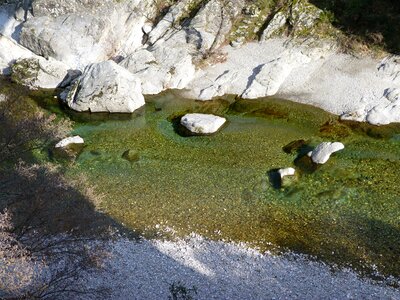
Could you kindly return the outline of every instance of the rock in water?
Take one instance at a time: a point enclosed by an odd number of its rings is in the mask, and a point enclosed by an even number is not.
[[[291,176],[295,175],[295,169],[290,167],[288,168],[279,169],[278,172],[282,180],[285,176]]]
[[[122,154],[122,158],[123,158],[130,162],[135,162],[139,160],[140,156],[139,157],[139,152],[135,150],[133,150],[129,149],[131,150],[127,150]]]
[[[130,113],[141,107],[145,104],[144,98],[141,92],[141,83],[139,79],[127,70],[118,65],[112,61],[106,61],[101,63],[92,64],[86,67],[82,75],[73,83],[67,96],[66,101],[69,107],[77,111],[103,112],[122,113]]]
[[[180,124],[186,128],[193,133],[200,134],[209,134],[214,133],[219,130],[222,125],[226,122],[226,119],[224,118],[209,114],[204,114],[195,113],[191,114],[187,114],[181,118]]]
[[[59,142],[55,145],[55,148],[62,148],[66,147],[71,144],[83,144],[84,142],[84,140],[79,136],[72,136],[74,137],[69,137],[65,138]]]
[[[330,143],[332,142],[324,142],[320,144],[314,149],[314,150],[309,153],[309,155],[314,163],[318,164],[322,164],[326,163],[329,159],[332,153],[336,152],[340,150],[344,149],[344,145],[342,143],[338,142]]]

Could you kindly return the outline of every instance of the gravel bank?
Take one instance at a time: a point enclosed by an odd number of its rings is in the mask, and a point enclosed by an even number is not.
[[[199,236],[193,235],[185,239],[174,241],[148,241],[136,242],[128,240],[120,240],[112,244],[113,257],[110,262],[112,272],[99,278],[91,278],[93,286],[102,282],[112,290],[112,299],[167,299],[170,294],[169,288],[172,283],[181,283],[188,288],[196,287],[197,293],[194,299],[400,299],[400,291],[378,284],[366,279],[360,279],[352,270],[342,270],[333,272],[329,267],[321,263],[313,262],[300,255],[290,254],[283,257],[277,257],[270,254],[262,254],[241,244],[209,241]]]

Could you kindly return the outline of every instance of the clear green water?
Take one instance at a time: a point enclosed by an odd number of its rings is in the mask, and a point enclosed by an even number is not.
[[[155,237],[157,224],[173,227],[181,236],[195,232],[211,238],[247,242],[264,250],[283,251],[290,250],[312,255],[321,260],[344,266],[350,266],[363,273],[371,274],[376,269],[384,275],[400,276],[400,135],[400,126],[377,127],[360,124],[338,122],[336,117],[316,108],[277,99],[262,99],[255,101],[236,100],[230,97],[210,102],[187,101],[170,92],[154,97],[147,98],[147,106],[136,115],[95,115],[67,113],[76,122],[74,133],[85,138],[85,148],[73,164],[68,164],[67,174],[72,177],[83,172],[97,192],[104,195],[101,209],[126,226],[147,237]],[[201,112],[218,114],[228,118],[228,123],[217,135],[184,137],[176,132],[173,120],[186,112]],[[301,139],[306,141],[303,152],[323,141],[342,141],[346,148],[332,156],[328,163],[315,169],[311,167],[306,159],[296,160],[298,152],[286,153],[281,149],[290,142]],[[282,187],[276,186],[270,171],[278,168],[294,166],[298,171],[297,177]],[[57,105],[40,96],[40,103],[48,109],[64,115]],[[131,162],[122,157],[127,150],[132,150],[134,158]]]

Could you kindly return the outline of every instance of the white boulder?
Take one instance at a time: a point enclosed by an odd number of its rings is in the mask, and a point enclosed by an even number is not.
[[[187,114],[182,117],[180,123],[186,128],[193,133],[200,134],[209,134],[214,133],[219,130],[222,125],[226,122],[225,118],[209,114],[191,113],[193,114]]]
[[[282,180],[285,176],[291,176],[295,175],[295,169],[290,167],[288,168],[279,169],[278,172]]]
[[[195,67],[192,62],[192,58],[187,49],[177,45],[174,47],[164,47],[164,44],[160,44],[153,48],[151,52],[145,49],[138,50],[127,57],[119,64],[135,75],[142,81],[142,90],[143,94],[157,94],[167,89],[182,89],[186,87],[188,83],[192,80],[195,74]]]
[[[235,82],[237,78],[238,72],[237,72],[226,70],[225,72],[220,75],[215,79],[211,85],[205,88],[200,91],[198,99],[201,100],[210,100],[215,97],[219,96],[223,96],[226,92],[227,89]]]
[[[0,75],[8,75],[12,72],[10,66],[18,59],[36,57],[32,52],[16,43],[15,41],[1,34],[0,35]]]
[[[55,148],[63,148],[71,144],[83,144],[84,142],[84,140],[79,136],[72,136],[74,137],[69,137],[65,138],[58,142],[55,146]]]
[[[66,101],[69,107],[77,111],[104,112],[130,113],[141,107],[145,104],[144,98],[141,92],[141,83],[139,79],[127,70],[118,65],[112,61],[107,61],[100,63],[92,64],[86,67],[82,75],[74,81],[66,98]]]
[[[191,21],[188,30],[188,41],[203,51],[209,50],[211,48],[216,49],[225,42],[226,37],[232,29],[233,21],[241,12],[246,2],[242,0],[230,0],[226,1],[214,0],[210,0],[205,4]]]
[[[96,4],[96,1],[65,1],[58,0],[51,6],[44,0],[34,2],[35,17],[28,20],[23,25],[20,37],[20,43],[37,54],[46,58],[52,57],[69,65],[73,69],[82,69],[88,64],[106,60],[118,55],[125,55],[142,46],[142,39],[143,35],[142,28],[146,21],[146,16],[153,17],[146,1],[121,1],[105,0]]]
[[[47,89],[56,88],[63,81],[65,77],[68,73],[68,66],[67,66],[61,62],[57,61],[51,57],[47,60],[41,57],[32,57],[30,58],[25,58],[17,60],[12,67],[12,79],[16,82],[34,89],[39,88],[49,88]]]
[[[336,152],[340,150],[344,149],[344,145],[342,143],[338,142],[332,142],[334,143],[328,142],[324,142],[320,144],[315,148],[315,149],[308,154],[311,158],[314,163],[318,164],[322,164],[326,163],[329,159],[332,153]]]
[[[254,99],[256,98],[275,95],[279,90],[282,85],[291,73],[293,69],[311,61],[310,57],[296,50],[291,51],[287,51],[281,54],[278,58],[259,66],[253,70],[252,80],[249,86],[242,95],[243,98],[248,99]]]
[[[178,21],[187,13],[187,9],[190,3],[191,5],[191,0],[183,0],[179,1],[170,7],[169,11],[165,15],[157,24],[151,31],[149,34],[149,40],[150,44],[153,44],[164,37],[168,32],[175,24]]]
[[[274,16],[266,28],[263,32],[261,39],[263,41],[268,39],[273,35],[281,30],[285,25],[287,21],[287,17],[285,13],[281,12],[277,12]]]

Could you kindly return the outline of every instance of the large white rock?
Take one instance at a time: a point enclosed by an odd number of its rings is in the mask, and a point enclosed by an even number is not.
[[[195,72],[195,67],[192,62],[192,58],[185,47],[178,45],[174,47],[167,46],[163,43],[154,47],[151,52],[145,49],[138,50],[127,57],[119,64],[135,75],[142,81],[142,90],[143,94],[157,94],[167,89],[182,89],[186,87],[189,82],[193,79]]]
[[[200,134],[209,134],[214,133],[219,130],[222,125],[226,122],[226,119],[224,118],[209,114],[191,113],[193,114],[187,114],[181,118],[181,124],[193,133]]]
[[[88,64],[106,60],[118,55],[126,55],[142,45],[142,39],[143,35],[142,28],[146,21],[146,16],[153,17],[146,7],[148,1],[120,1],[106,0],[99,3],[92,1],[40,0],[34,3],[35,16],[24,23],[20,37],[20,43],[37,54],[46,58],[52,57],[67,64],[74,69],[82,69]]]
[[[241,12],[245,4],[244,0],[229,0],[225,1],[215,0],[210,0],[205,4],[191,21],[188,30],[188,38],[189,42],[193,43],[196,47],[202,51],[208,51],[211,47],[215,49],[224,43],[226,37],[232,29],[233,21]]]
[[[252,80],[249,86],[242,95],[243,98],[250,99],[275,95],[279,90],[282,85],[291,73],[293,69],[307,63],[312,59],[309,56],[305,55],[299,51],[293,50],[295,51],[287,51],[282,53],[280,57],[254,69],[254,73],[251,78]]]
[[[55,148],[63,148],[71,144],[83,144],[84,142],[84,140],[79,136],[72,136],[74,137],[69,137],[65,138],[58,142],[55,146]]]
[[[192,0],[181,0],[183,1],[178,1],[173,5],[171,6],[169,10],[161,20],[157,24],[153,30],[149,34],[149,40],[150,44],[153,44],[164,37],[171,28],[173,28],[177,21],[179,21],[187,12],[188,7]]]
[[[342,143],[338,142],[332,142],[334,143],[328,142],[324,142],[320,144],[314,149],[314,150],[309,153],[309,155],[314,163],[318,164],[322,164],[326,163],[329,159],[332,153],[336,152],[340,150],[344,149],[344,145]]]
[[[15,64],[12,67],[12,79],[16,82],[34,89],[39,88],[54,88],[58,87],[68,73],[68,66],[52,58],[51,57],[47,60],[41,57],[32,57],[30,58],[25,58],[17,60]]]
[[[139,79],[127,70],[121,67],[112,61],[107,61],[100,63],[92,64],[86,67],[83,73],[72,85],[66,99],[68,106],[73,109],[79,111],[102,112],[108,112],[131,113],[145,104],[144,98],[141,92],[141,83]]]
[[[19,45],[13,40],[1,34],[0,35],[0,75],[8,75],[12,72],[10,67],[17,59],[26,58],[36,57],[32,52],[25,48]]]
[[[226,92],[227,89],[234,83],[237,78],[237,76],[238,72],[235,72],[227,70],[225,72],[221,74],[215,79],[211,85],[205,88],[200,91],[198,99],[201,100],[210,100],[215,97],[219,96],[223,96]]]
[[[261,39],[263,41],[268,39],[276,33],[280,31],[285,25],[287,21],[287,17],[285,13],[281,12],[277,12],[274,16],[263,32]]]

